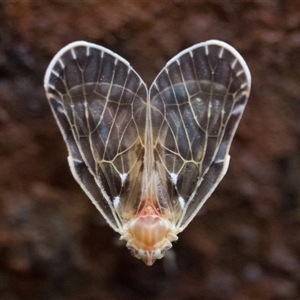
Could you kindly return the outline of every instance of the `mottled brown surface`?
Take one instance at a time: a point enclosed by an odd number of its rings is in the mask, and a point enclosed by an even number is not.
[[[266,300],[300,299],[300,111],[300,1],[225,1],[212,2],[198,1],[105,1],[8,1],[0,3],[0,300],[31,299],[92,300],[101,299],[165,299],[184,300],[188,299],[245,300],[251,299]],[[227,175],[200,214],[180,236],[169,258],[156,262],[151,268],[132,257],[126,248],[118,245],[118,236],[103,221],[100,215],[72,178],[66,161],[67,151],[44,94],[43,87],[43,76],[50,60],[58,50],[69,42],[82,39],[108,47],[128,60],[148,84],[171,57],[188,46],[211,38],[223,40],[235,47],[246,60],[252,73],[253,85],[250,99],[231,149],[231,164]]]

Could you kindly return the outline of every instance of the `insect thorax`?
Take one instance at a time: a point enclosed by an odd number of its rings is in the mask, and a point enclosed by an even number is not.
[[[141,259],[148,265],[150,266],[154,263],[156,259],[161,259],[164,255],[165,251],[171,248],[172,246],[171,242],[178,239],[175,227],[168,219],[161,217],[155,208],[150,204],[147,204],[137,217],[125,224],[123,233],[121,239],[127,240],[127,246],[132,252],[136,258]]]

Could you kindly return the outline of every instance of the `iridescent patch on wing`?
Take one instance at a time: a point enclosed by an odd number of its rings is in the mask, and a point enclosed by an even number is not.
[[[67,145],[69,155],[68,160],[73,176],[112,228],[127,242],[127,246],[137,258],[150,265],[164,256],[165,251],[172,247],[172,242],[178,239],[177,235],[185,228],[194,217],[225,175],[229,164],[229,148],[249,97],[251,82],[250,72],[243,58],[233,47],[221,41],[211,40],[193,46],[183,51],[170,60],[157,76],[149,89],[144,82],[126,60],[113,52],[101,46],[82,41],[71,43],[58,52],[51,62],[45,74],[44,85],[51,108]]]

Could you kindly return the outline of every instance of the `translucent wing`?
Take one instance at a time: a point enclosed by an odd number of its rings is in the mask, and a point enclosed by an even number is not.
[[[47,70],[45,77],[45,86],[47,97],[68,147],[70,167],[75,178],[110,225],[118,232],[122,231],[123,216],[119,214],[115,207],[126,209],[129,204],[133,207],[138,204],[141,192],[140,185],[144,151],[143,147],[146,117],[147,88],[139,76],[124,59],[112,52],[100,46],[84,42],[75,42],[65,47],[54,57]]]
[[[153,82],[149,92],[139,76],[124,59],[104,47],[84,42],[75,42],[65,47],[54,57],[47,70],[44,83],[48,100],[68,147],[70,168],[75,178],[107,221],[127,242],[127,246],[137,258],[142,259],[148,265],[152,265],[156,259],[160,259],[196,214],[226,173],[229,162],[229,148],[249,95],[251,79],[249,70],[245,62],[235,49],[223,42],[213,40],[198,44],[182,52],[169,61]]]
[[[214,190],[227,171],[229,160],[228,152],[235,132],[245,107],[249,95],[251,80],[250,73],[244,60],[234,48],[223,42],[212,40],[194,46],[182,52],[173,58],[158,75],[150,88],[151,110],[151,124],[153,132],[154,153],[156,168],[167,192],[169,205],[176,214],[175,221],[178,232],[184,229],[196,214]]]

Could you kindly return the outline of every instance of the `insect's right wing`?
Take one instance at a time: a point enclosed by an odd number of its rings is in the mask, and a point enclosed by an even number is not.
[[[197,213],[204,203],[214,190],[227,171],[229,160],[229,148],[248,99],[250,90],[251,78],[249,70],[244,60],[234,48],[223,42],[212,40],[194,46],[185,50],[170,60],[158,75],[150,88],[151,110],[151,117],[156,168],[161,181],[165,186],[169,210],[178,231],[183,230]]]
[[[67,145],[69,153],[69,162],[72,173],[75,178],[106,220],[116,231],[120,232],[124,221],[125,212],[137,206],[140,198],[141,176],[144,152],[143,148],[146,117],[146,111],[147,89],[144,83],[127,61],[106,48],[86,42],[75,42],[66,46],[54,57],[47,70],[44,83],[48,100],[54,115]]]

